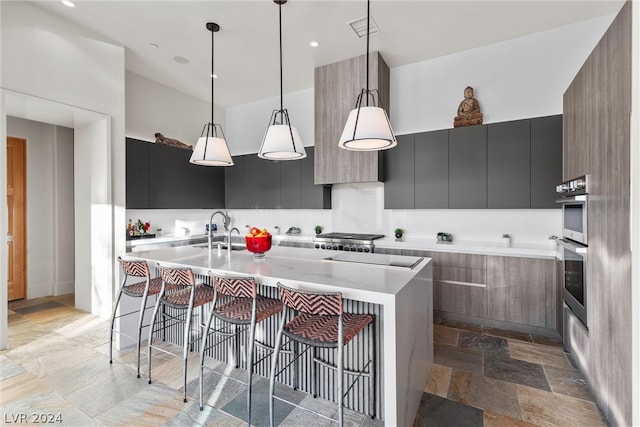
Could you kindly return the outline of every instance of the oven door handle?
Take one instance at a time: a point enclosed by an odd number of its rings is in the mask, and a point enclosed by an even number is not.
[[[582,194],[584,195],[577,195],[564,197],[560,199],[555,200],[555,203],[559,203],[561,204],[566,203],[579,202],[583,202],[587,200],[587,195]]]
[[[562,246],[576,253],[582,254],[586,254],[587,252],[587,247],[573,242],[567,239],[558,239],[558,243]]]

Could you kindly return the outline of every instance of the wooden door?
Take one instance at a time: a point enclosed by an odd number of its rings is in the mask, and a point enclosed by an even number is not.
[[[26,139],[7,137],[7,194],[8,218],[8,301],[24,299],[26,295]]]

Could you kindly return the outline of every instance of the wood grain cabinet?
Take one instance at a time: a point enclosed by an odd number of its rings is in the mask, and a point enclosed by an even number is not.
[[[552,329],[557,329],[557,310],[558,298],[556,261],[552,259],[543,259],[496,256],[487,256],[487,317],[496,320],[529,325]]]
[[[354,108],[357,96],[366,85],[366,55],[315,68],[314,74],[315,136],[315,184],[326,184],[383,181],[382,166],[383,158],[381,152],[357,152],[345,150],[338,147],[338,143],[350,111]],[[369,87],[378,89],[384,107],[389,114],[389,69],[379,52],[370,52],[369,57]]]

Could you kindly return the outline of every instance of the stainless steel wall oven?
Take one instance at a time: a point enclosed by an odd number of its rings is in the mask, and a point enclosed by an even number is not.
[[[563,294],[565,303],[585,326],[588,327],[587,307],[588,297],[587,275],[588,227],[588,202],[589,176],[585,175],[563,183],[557,186],[556,191],[562,196],[557,202],[562,204],[563,237],[559,242],[562,248],[563,272]]]

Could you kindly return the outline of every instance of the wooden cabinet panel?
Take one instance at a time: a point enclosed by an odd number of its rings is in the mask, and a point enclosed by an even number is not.
[[[126,138],[126,207],[129,209],[149,209],[149,149],[153,146],[149,142]]]
[[[555,260],[542,259],[490,256],[487,259],[487,314],[489,318],[499,320],[556,329],[556,285]]]
[[[453,267],[437,264],[433,265],[433,274],[434,280],[441,281],[447,281],[462,282],[470,284],[486,284],[486,269],[475,269],[469,268]]]
[[[465,268],[476,269],[486,269],[486,261],[487,257],[486,255],[445,252],[431,252],[429,256],[434,259],[434,263],[445,266]]]
[[[384,206],[388,209],[411,209],[415,207],[415,197],[414,193],[416,180],[414,162],[415,157],[414,134],[397,136],[398,146],[384,152],[385,181],[384,188]]]
[[[338,143],[350,111],[354,108],[356,99],[361,90],[366,84],[366,55],[315,68],[314,74],[315,134],[315,183],[319,184],[382,181],[382,152],[357,152],[345,150],[338,147]],[[369,87],[378,89],[383,104],[389,114],[389,68],[378,52],[370,52],[369,57],[370,66]]]
[[[531,183],[530,166],[530,120],[518,120],[487,125],[487,148],[488,158],[487,181],[487,207],[500,209],[519,208],[530,208],[530,187]]]
[[[449,163],[448,130],[442,130],[415,134],[415,140],[414,172],[415,178],[415,209],[441,209],[449,207]]]
[[[486,296],[486,288],[480,287],[463,285],[434,281],[433,293],[433,298],[434,310],[436,310],[470,316],[479,317],[487,317]]]
[[[547,117],[535,118],[531,120],[531,208],[538,208],[549,209],[560,208],[559,204],[555,203],[556,197],[555,186],[562,182],[562,115],[556,115]]]
[[[486,126],[471,126],[449,129],[449,208],[487,208],[487,133]]]

